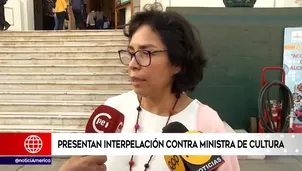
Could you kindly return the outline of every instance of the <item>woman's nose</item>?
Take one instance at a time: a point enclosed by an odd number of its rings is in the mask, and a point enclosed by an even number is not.
[[[140,67],[140,66],[136,60],[134,56],[130,59],[129,66],[128,65],[129,69],[133,69],[131,70],[135,69],[139,69]]]

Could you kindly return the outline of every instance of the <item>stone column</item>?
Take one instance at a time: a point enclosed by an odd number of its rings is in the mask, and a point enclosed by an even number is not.
[[[131,0],[133,1],[133,5],[134,13],[141,11],[140,10],[140,0]]]

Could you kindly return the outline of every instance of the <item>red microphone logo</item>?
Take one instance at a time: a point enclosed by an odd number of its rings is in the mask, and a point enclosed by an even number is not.
[[[109,127],[110,123],[110,121],[112,118],[109,114],[105,113],[101,113],[97,115],[96,115],[93,120],[93,124],[92,125],[95,132],[100,133],[104,133],[104,131],[101,131],[107,129]]]
[[[86,128],[85,132],[88,133],[112,133],[121,132],[122,128],[123,128],[124,116],[122,113],[115,109],[111,107],[104,105],[100,105],[93,113],[91,117],[89,119],[86,125]]]
[[[116,133],[121,133],[123,128],[123,122],[120,122],[115,132]]]

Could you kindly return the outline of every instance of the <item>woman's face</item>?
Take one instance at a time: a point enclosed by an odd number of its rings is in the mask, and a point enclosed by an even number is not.
[[[144,97],[153,96],[159,93],[163,93],[165,91],[171,91],[172,80],[172,76],[176,73],[178,68],[171,65],[168,59],[167,52],[163,51],[164,52],[158,52],[151,55],[151,61],[150,65],[146,67],[140,66],[133,57],[128,66],[128,71],[134,91],[139,95]],[[166,48],[160,39],[160,37],[147,25],[143,25],[138,29],[132,37],[131,41],[130,41],[128,50],[132,53],[138,50],[147,50],[152,52],[157,51],[166,50]]]

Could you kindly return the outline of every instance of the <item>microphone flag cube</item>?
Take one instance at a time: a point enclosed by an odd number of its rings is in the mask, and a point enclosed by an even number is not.
[[[180,156],[174,155],[167,155],[169,156],[164,156],[166,163],[170,170],[174,171],[193,170],[200,170],[202,167],[202,170],[208,171],[208,170],[212,171],[216,171],[221,165],[225,163],[224,159],[220,156],[218,155],[192,155],[178,155]],[[184,132],[187,134],[196,134],[198,135],[203,132],[198,131],[194,130],[196,131],[190,131]]]

